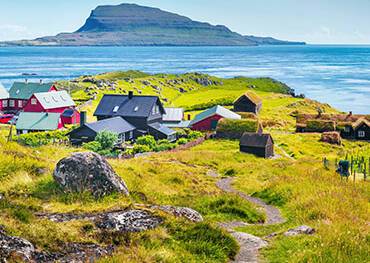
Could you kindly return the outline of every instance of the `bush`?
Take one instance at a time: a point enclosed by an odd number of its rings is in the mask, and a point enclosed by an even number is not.
[[[177,142],[178,145],[183,145],[189,142],[188,141],[186,138],[180,138]]]
[[[191,140],[195,140],[204,136],[202,132],[198,131],[189,131],[188,135],[187,136],[188,139]]]
[[[118,140],[118,134],[113,132],[107,131],[101,131],[103,132],[99,132],[95,138],[95,141],[101,144],[101,150],[108,150],[113,149],[113,147],[117,144]]]
[[[24,134],[18,135],[20,136],[15,136],[14,140],[16,140],[21,144],[32,147],[37,147],[39,146],[51,144],[57,142],[63,142],[68,141],[68,137],[65,135],[70,131],[68,130],[57,130],[55,131],[43,132],[39,132]]]
[[[152,151],[152,147],[151,149],[148,145],[135,144],[133,150],[134,154],[141,153],[150,152]]]
[[[101,150],[102,148],[101,144],[100,143],[96,141],[92,141],[92,142],[85,143],[81,146],[85,149],[90,151],[97,152]]]
[[[151,149],[154,149],[157,143],[156,142],[153,136],[149,135],[145,136],[142,136],[137,139],[136,142],[137,145],[148,146],[150,150]]]

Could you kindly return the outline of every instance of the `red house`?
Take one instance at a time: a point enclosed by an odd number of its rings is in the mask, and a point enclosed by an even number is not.
[[[241,119],[241,116],[221,106],[215,106],[199,114],[191,121],[190,125],[193,130],[204,131],[208,131],[215,130],[217,126],[219,120],[223,118],[234,119]]]
[[[61,119],[63,124],[76,124],[80,122],[80,113],[76,110],[74,102],[70,96],[66,91],[56,91],[54,92],[50,92],[36,93],[32,95],[24,107],[24,112],[42,112],[57,113],[61,114]]]
[[[7,113],[16,113],[23,109],[27,102],[34,93],[44,92],[48,92],[57,91],[56,87],[52,83],[47,83],[43,84],[42,82],[38,83],[30,83],[26,82],[15,82],[9,91],[9,97],[2,100],[2,110]]]

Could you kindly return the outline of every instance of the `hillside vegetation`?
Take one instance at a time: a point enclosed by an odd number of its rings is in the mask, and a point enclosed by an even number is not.
[[[52,172],[58,160],[74,152],[83,150],[65,145],[46,145],[34,147],[25,147],[15,142],[7,143],[8,127],[4,126],[0,129],[0,225],[4,225],[8,233],[26,238],[43,250],[57,251],[65,242],[92,242],[100,244],[117,244],[118,248],[112,257],[100,259],[101,262],[227,262],[236,256],[238,245],[231,235],[219,227],[219,222],[242,221],[253,224],[266,221],[266,215],[255,206],[236,195],[223,192],[215,185],[221,177],[235,177],[233,187],[245,193],[258,197],[282,210],[287,222],[277,225],[253,225],[242,227],[237,230],[263,237],[276,233],[270,240],[269,246],[263,249],[261,256],[268,262],[367,262],[369,256],[370,189],[368,183],[358,178],[357,182],[341,180],[332,166],[325,168],[321,160],[325,157],[331,161],[353,154],[370,157],[370,147],[368,142],[356,142],[344,140],[342,146],[334,146],[319,141],[320,134],[293,134],[295,121],[294,117],[297,112],[315,113],[318,106],[326,113],[338,112],[329,106],[307,99],[295,98],[290,95],[291,91],[286,85],[271,79],[257,79],[245,78],[223,79],[194,73],[181,75],[162,74],[152,75],[133,71],[109,73],[96,76],[86,76],[70,82],[62,81],[58,85],[68,87],[83,109],[88,111],[90,120],[94,120],[92,113],[104,93],[124,93],[132,89],[137,94],[151,94],[160,96],[166,106],[180,106],[190,110],[188,114],[194,115],[203,107],[222,102],[229,108],[232,101],[250,88],[263,99],[263,107],[260,117],[266,131],[272,132],[279,158],[265,160],[248,154],[240,153],[238,142],[230,140],[209,140],[191,149],[177,152],[164,152],[129,160],[109,159],[110,163],[127,184],[132,196],[111,195],[97,201],[88,194],[64,194],[52,179]],[[141,204],[165,204],[190,207],[200,212],[205,219],[203,223],[197,224],[162,214],[166,221],[158,228],[140,233],[131,233],[118,238],[103,238],[89,221],[80,220],[63,223],[57,223],[35,216],[39,212],[57,213],[66,212],[81,213],[140,207]],[[280,234],[291,228],[304,223],[318,230],[314,235],[289,237]]]

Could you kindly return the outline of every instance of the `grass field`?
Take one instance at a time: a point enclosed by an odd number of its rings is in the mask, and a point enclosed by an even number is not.
[[[96,80],[107,80],[116,82],[115,90],[79,80],[71,86],[73,97],[85,100],[92,99],[95,91],[96,99],[83,108],[89,112],[89,119],[93,120],[92,113],[103,93],[118,93],[132,89],[143,94],[156,94],[167,100],[166,105],[187,107],[224,99],[233,100],[250,88],[263,99],[263,109],[260,117],[273,136],[277,146],[276,151],[280,158],[267,160],[240,153],[237,141],[219,140],[209,140],[202,144],[186,151],[156,154],[129,160],[108,160],[128,186],[132,196],[112,195],[97,201],[88,194],[64,194],[52,180],[52,172],[58,160],[80,149],[67,146],[53,145],[31,148],[6,142],[8,127],[0,127],[0,193],[5,197],[0,200],[0,225],[4,225],[10,234],[22,236],[35,244],[40,248],[55,251],[65,242],[92,242],[109,245],[113,240],[99,236],[99,232],[90,222],[81,220],[67,223],[55,223],[35,216],[35,212],[93,212],[134,207],[138,204],[167,204],[194,208],[204,216],[204,223],[196,224],[162,214],[166,221],[159,228],[145,232],[128,234],[115,241],[119,247],[113,257],[99,260],[103,262],[227,262],[234,257],[238,249],[236,241],[227,233],[218,227],[218,222],[239,220],[251,223],[264,222],[265,216],[254,205],[236,196],[223,193],[215,185],[218,179],[208,175],[209,171],[216,171],[222,177],[231,176],[235,177],[234,187],[248,194],[256,196],[281,209],[288,222],[272,226],[254,225],[244,227],[237,230],[263,237],[275,232],[282,233],[292,227],[304,224],[314,227],[318,232],[311,236],[286,237],[282,234],[272,238],[269,246],[262,251],[262,256],[268,262],[367,262],[369,258],[370,189],[368,182],[359,180],[355,183],[340,180],[333,167],[327,169],[323,166],[322,158],[333,160],[343,158],[349,153],[359,153],[370,157],[369,142],[355,142],[345,140],[341,147],[319,142],[320,134],[294,134],[294,111],[315,112],[318,106],[326,112],[338,112],[330,106],[306,99],[294,98],[287,94],[283,84],[269,79],[257,79],[239,78],[227,80],[195,75],[149,75],[138,72],[120,72],[96,76]],[[218,85],[202,86],[192,79],[202,77],[215,81]],[[158,93],[151,85],[159,86],[162,92]],[[179,92],[180,87],[187,92]]]

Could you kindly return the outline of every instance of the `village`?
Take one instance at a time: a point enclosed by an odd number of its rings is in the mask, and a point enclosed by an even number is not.
[[[270,133],[264,133],[262,125],[258,120],[258,115],[262,107],[262,100],[252,91],[247,91],[236,100],[235,100],[231,109],[217,105],[198,113],[192,120],[190,115],[186,116],[183,108],[165,107],[158,96],[134,95],[134,91],[129,91],[127,95],[113,94],[104,94],[93,114],[98,121],[87,123],[86,112],[80,111],[71,97],[65,89],[58,90],[53,83],[31,82],[26,81],[22,82],[15,82],[8,92],[4,87],[0,85],[0,110],[2,114],[0,118],[0,123],[11,125],[10,136],[14,125],[17,135],[38,132],[45,132],[74,127],[68,134],[70,144],[77,146],[94,141],[97,135],[104,131],[116,134],[118,138],[115,147],[134,142],[140,137],[150,135],[156,140],[165,140],[172,143],[181,138],[176,130],[183,129],[189,129],[206,133],[211,137],[240,140],[240,151],[254,154],[261,157],[270,158],[274,156],[274,141]],[[341,138],[359,140],[370,140],[370,115],[336,114],[324,114],[318,110],[318,114],[296,114],[296,132],[317,132],[322,133],[322,140],[330,143],[341,144]],[[239,128],[244,126],[244,130]]]
[[[0,217],[7,231],[0,229],[0,240],[6,244],[6,249],[0,251],[10,257],[14,254],[27,262],[51,262],[63,260],[83,262],[88,258],[112,257],[119,262],[140,262],[153,260],[152,253],[162,261],[182,261],[173,251],[183,251],[179,255],[191,260],[203,261],[216,251],[214,262],[238,261],[247,256],[254,262],[271,249],[281,249],[269,245],[294,240],[296,248],[301,250],[300,240],[314,243],[324,229],[326,235],[330,235],[330,225],[317,219],[321,217],[343,220],[336,215],[331,215],[326,206],[321,206],[321,197],[325,192],[329,201],[339,210],[353,206],[352,202],[338,203],[336,196],[339,191],[352,200],[351,186],[361,190],[367,187],[370,116],[339,112],[327,105],[297,96],[282,83],[269,79],[219,79],[198,73],[172,76],[124,72],[82,77],[75,80],[50,83],[39,81],[14,82],[10,89],[0,88],[0,122],[2,165],[1,175],[5,178],[0,189],[0,203],[4,208],[4,216]],[[164,255],[150,242],[157,242],[170,255]],[[301,201],[302,197],[315,199],[315,203]],[[143,250],[148,254],[135,253],[136,246]],[[358,219],[359,225],[367,218],[365,214]],[[207,247],[206,254],[197,247]],[[356,249],[364,244],[360,238]],[[31,233],[30,224],[38,229]],[[54,233],[48,237],[48,230]],[[20,228],[20,232],[11,231]]]

